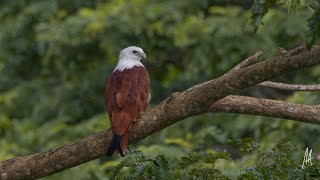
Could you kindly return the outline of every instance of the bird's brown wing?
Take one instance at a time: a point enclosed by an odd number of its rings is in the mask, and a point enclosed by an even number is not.
[[[124,135],[127,131],[131,123],[132,123],[138,118],[140,114],[147,106],[147,99],[149,94],[150,84],[149,76],[147,72],[144,67],[139,67],[135,66],[135,67],[121,71],[114,71],[107,81],[107,85],[105,93],[107,109],[111,123],[111,127],[114,134],[120,135]]]

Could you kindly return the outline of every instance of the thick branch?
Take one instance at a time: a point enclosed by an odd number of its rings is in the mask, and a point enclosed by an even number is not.
[[[194,88],[189,89],[181,93],[176,93],[145,113],[132,128],[129,137],[130,144],[145,138],[162,129],[185,118],[193,116],[210,111],[211,104],[229,95],[246,88],[276,77],[284,73],[306,67],[312,66],[320,63],[320,46],[315,46],[309,50],[305,49],[293,50],[278,55],[273,59],[255,64],[224,75],[221,77],[207,82]],[[104,154],[106,149],[106,145],[111,141],[111,134],[110,130],[82,139],[70,144],[41,153],[34,154],[29,156],[11,159],[0,163],[0,173],[2,179],[33,179],[47,176],[92,160]]]
[[[260,82],[259,86],[269,87],[278,89],[294,91],[320,91],[320,84],[318,85],[309,85],[291,84],[287,84],[278,82],[266,81],[261,83]]]
[[[245,114],[258,115],[279,118],[289,119],[297,121],[316,124],[320,124],[320,106],[306,105],[290,103],[285,102],[281,101],[273,100],[258,98],[243,96],[231,96],[233,95],[225,97],[224,99],[218,101],[211,106],[209,110],[211,112],[228,112]]]

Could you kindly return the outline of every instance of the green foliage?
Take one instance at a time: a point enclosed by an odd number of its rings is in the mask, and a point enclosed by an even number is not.
[[[213,168],[215,163],[218,159],[223,159],[230,160],[230,156],[227,152],[211,153],[207,154],[201,153],[193,153],[186,156],[182,156],[180,160],[176,164],[170,161],[163,155],[157,155],[151,158],[144,155],[139,151],[134,148],[129,148],[127,153],[127,157],[119,163],[120,164],[115,167],[108,170],[114,172],[110,179],[133,179],[131,178],[140,179],[170,179],[170,177],[176,179],[184,178],[188,177],[188,178],[192,179],[192,177],[197,178],[201,178],[205,179],[210,178],[221,178],[228,179],[227,177],[222,175],[219,170]]]
[[[174,162],[169,160],[163,155],[157,155],[153,157],[147,157],[134,148],[128,149],[127,157],[119,163],[120,164],[113,168],[109,168],[108,170],[113,172],[111,179],[194,179],[232,179],[224,174],[214,166],[219,163],[223,160],[227,162],[233,161],[229,153],[225,152],[206,153],[204,152],[194,152],[181,157],[180,159]],[[280,141],[271,151],[264,153],[260,152],[259,145],[251,139],[247,138],[236,142],[240,147],[248,152],[256,151],[258,154],[255,165],[239,170],[243,172],[236,179],[311,179],[320,177],[320,165],[318,162],[306,165],[304,169],[301,168],[301,161],[292,158],[298,149],[287,141]],[[247,151],[249,146],[254,147],[254,148]]]
[[[209,154],[201,153],[195,153],[189,154],[186,156],[181,157],[181,160],[174,168],[176,172],[174,177],[179,178],[187,178],[194,179],[192,178],[211,179],[215,178],[224,179],[228,179],[226,176],[222,175],[220,171],[214,168],[214,163],[219,159],[231,160],[230,155],[226,152],[217,152],[215,153],[207,153]]]
[[[113,170],[112,168],[112,174],[111,179],[117,178],[124,179],[144,179],[148,178],[155,179],[161,179],[168,178],[167,173],[170,169],[169,168],[169,163],[165,156],[161,155],[157,155],[153,158],[148,158],[134,148],[129,148],[127,152],[127,156],[129,156],[134,155],[134,159],[130,158],[127,158],[119,163]]]
[[[271,58],[277,51],[278,47],[290,48],[298,45],[308,39],[317,42],[319,35],[319,3],[315,0],[256,0],[253,5],[248,1],[196,1],[112,0],[107,1],[101,0],[88,1],[82,0],[63,1],[59,0],[27,0],[16,1],[2,0],[0,6],[0,160],[31,154],[62,145],[108,128],[109,124],[104,105],[104,88],[107,75],[111,73],[116,63],[119,51],[126,46],[133,45],[141,46],[147,54],[148,60],[144,63],[151,77],[152,107],[175,91],[181,91],[197,83],[220,76],[240,61],[257,51],[263,50],[265,58]],[[212,178],[227,178],[232,179],[250,177],[259,179],[263,174],[272,175],[269,171],[279,167],[283,171],[293,174],[294,169],[308,177],[319,172],[316,163],[304,172],[294,165],[299,164],[304,150],[307,146],[317,151],[320,146],[318,126],[271,118],[223,113],[214,113],[193,117],[169,127],[138,143],[124,160],[114,156],[111,160],[104,157],[43,179],[76,179],[141,178],[150,177],[156,179],[197,177],[201,179]],[[318,104],[320,98],[319,94],[301,92],[292,94],[263,88],[249,88],[239,94],[288,100],[297,103]],[[296,83],[319,83],[320,71],[315,67],[285,75],[275,80]],[[290,152],[285,156],[275,149],[281,139],[289,139],[292,144],[296,145],[299,153]],[[279,164],[283,163],[283,169],[269,160],[276,160]],[[263,156],[267,156],[264,163],[260,163]],[[245,167],[253,167],[248,169],[244,172]]]
[[[255,0],[253,5],[252,6],[251,10],[252,14],[251,16],[252,24],[254,27],[254,31],[258,31],[257,30],[259,26],[264,24],[262,19],[269,11],[271,9],[277,6],[288,9],[289,13],[296,12],[300,9],[308,9],[312,12],[313,12],[312,16],[308,19],[308,23],[309,31],[306,33],[308,38],[307,40],[309,45],[311,45],[317,42],[319,42],[320,30],[320,19],[319,21],[320,14],[320,9],[319,2],[315,0]]]
[[[255,0],[251,10],[252,12],[252,17],[251,17],[253,22],[252,23],[255,29],[255,31],[257,30],[259,26],[262,22],[262,17],[266,15],[269,9],[270,8],[278,2],[278,0]]]
[[[251,152],[257,150],[260,146],[251,138],[243,138],[245,139],[237,140],[236,140],[229,142],[229,144],[234,145],[240,146],[240,151],[243,152]]]
[[[320,165],[318,162],[311,164],[307,165],[307,167],[303,169],[301,167],[301,159],[297,160],[293,159],[295,153],[298,149],[287,141],[281,141],[278,145],[269,152],[260,154],[261,159],[258,164],[249,168],[246,168],[246,172],[244,174],[240,175],[239,179],[245,179],[249,178],[254,179],[296,179],[312,179],[320,177],[319,169]],[[298,152],[301,153],[303,152]]]
[[[313,43],[318,42],[319,42],[320,32],[320,8],[319,4],[317,4],[316,7],[313,8],[315,12],[314,13],[308,20],[308,25],[309,29],[310,29],[308,33],[309,37],[309,42]]]

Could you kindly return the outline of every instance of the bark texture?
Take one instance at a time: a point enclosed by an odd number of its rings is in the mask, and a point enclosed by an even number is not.
[[[270,117],[280,118],[303,122],[308,123],[316,124],[320,124],[320,105],[305,105],[301,104],[289,103],[281,101],[258,98],[243,96],[233,96],[231,95],[217,102],[210,106],[210,112],[225,112],[245,114],[258,115]]]
[[[292,84],[288,84],[276,82],[269,81],[265,81],[265,82],[260,83],[259,86],[269,87],[279,89],[293,91],[320,91],[320,85],[310,85]]]
[[[188,89],[180,93],[175,93],[153,108],[144,113],[132,128],[129,137],[129,142],[133,143],[145,138],[158,131],[188,117],[208,112],[216,112],[220,111],[260,115],[273,117],[288,118],[294,120],[319,124],[320,119],[317,115],[320,111],[319,106],[301,105],[278,101],[238,96],[228,96],[241,90],[255,85],[283,74],[289,72],[306,67],[313,66],[320,63],[320,46],[314,46],[309,50],[304,47],[300,47],[280,53],[272,59],[260,62],[252,65],[240,66],[231,70],[223,76],[195,86]],[[111,141],[111,130],[92,135],[67,145],[44,152],[38,153],[28,156],[15,158],[0,162],[0,179],[34,179],[50,175],[70,168],[97,158],[105,154],[106,150],[106,145]]]

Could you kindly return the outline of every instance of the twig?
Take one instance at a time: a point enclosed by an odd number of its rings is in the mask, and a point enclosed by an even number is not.
[[[242,61],[237,65],[231,69],[226,73],[225,72],[224,76],[236,71],[243,68],[247,66],[253,62],[257,61],[262,54],[262,51],[260,51],[258,52],[253,55]],[[202,86],[203,86],[210,82],[208,81],[209,82],[205,82],[194,86],[186,90],[187,91],[191,91]]]
[[[242,61],[228,72],[226,73],[230,73],[238,70],[243,68],[247,66],[253,62],[257,61],[262,55],[262,51],[260,51],[258,52],[253,55]]]
[[[266,81],[259,84],[257,85],[260,86],[274,88],[283,90],[298,91],[320,91],[320,84],[318,85],[309,85],[291,84],[287,84],[278,82]]]
[[[225,72],[224,76],[236,71],[243,68],[247,66],[253,62],[257,61],[262,54],[262,51],[258,51],[260,52],[257,52],[253,55],[240,62],[240,63],[231,69],[226,73]],[[205,82],[194,86],[186,90],[187,91],[191,91],[202,86],[203,86],[210,82],[208,81],[209,82]]]

